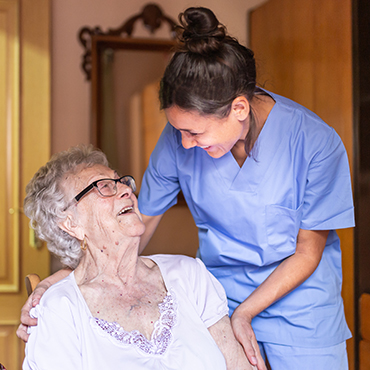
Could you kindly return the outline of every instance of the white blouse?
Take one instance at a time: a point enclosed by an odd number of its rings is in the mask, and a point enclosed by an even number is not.
[[[179,370],[226,370],[226,365],[223,356],[207,329],[228,314],[227,300],[222,285],[207,271],[201,260],[177,255],[156,255],[148,257],[159,266],[167,289],[167,295],[159,306],[160,317],[156,323],[150,341],[138,331],[126,332],[118,323],[111,323],[93,317],[76,283],[73,272],[66,278],[49,288],[42,298],[40,304],[32,310],[32,314],[38,318],[38,326],[30,328],[31,334],[26,347],[26,355],[22,369],[49,370],[82,369],[86,370],[99,369],[117,369],[140,370],[144,369]]]

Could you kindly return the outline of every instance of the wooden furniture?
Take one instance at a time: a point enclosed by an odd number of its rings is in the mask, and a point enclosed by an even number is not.
[[[144,155],[138,152],[138,148],[145,150],[146,132],[140,125],[137,119],[133,119],[132,115],[142,115],[139,107],[138,113],[133,112],[132,100],[149,84],[159,81],[170,57],[170,52],[174,45],[176,22],[166,15],[158,5],[152,3],[144,6],[142,12],[131,17],[118,28],[111,28],[104,32],[99,26],[91,27],[84,26],[80,29],[78,37],[84,49],[81,66],[86,75],[86,79],[91,81],[91,143],[101,149],[107,156],[111,164],[122,173],[131,173],[139,182],[147,164],[144,160]],[[151,36],[141,37],[132,37],[133,33],[139,29],[140,25],[144,26],[146,31]],[[154,37],[160,31],[165,31],[165,36]],[[157,134],[156,141],[161,133],[162,127]],[[159,111],[159,99],[155,110]],[[136,174],[139,165],[141,174]],[[143,163],[137,163],[138,156]]]
[[[50,34],[51,0],[0,0],[0,170],[2,181],[0,187],[0,238],[1,242],[0,253],[0,361],[10,370],[21,370],[24,354],[24,344],[16,335],[19,322],[20,311],[25,301],[26,292],[22,278],[30,271],[36,271],[43,276],[47,276],[50,271],[49,263],[50,255],[45,245],[32,244],[35,238],[29,227],[29,220],[24,214],[22,208],[26,185],[40,166],[50,158],[50,81],[51,77],[50,66]]]
[[[30,274],[26,276],[25,281],[26,288],[28,296],[30,296],[30,295],[36,287],[40,281],[40,277],[36,274]]]
[[[318,2],[314,0],[268,0],[250,13],[250,47],[255,53],[258,70],[257,81],[259,85],[271,91],[287,97],[305,106],[316,113],[326,122],[335,129],[342,139],[347,151],[352,173],[354,172],[354,149],[353,87],[352,54],[353,45],[352,36],[352,0],[346,0],[335,0],[325,0]],[[343,268],[343,285],[342,289],[346,318],[350,329],[355,337],[355,313],[354,270],[354,229],[338,230],[341,241]],[[354,339],[347,341],[350,369],[355,369],[355,353]]]
[[[91,27],[84,26],[80,30],[78,35],[80,42],[84,49],[81,66],[86,75],[86,79],[91,81],[91,135],[90,140],[93,145],[99,148],[107,155],[110,165],[121,173],[128,173],[136,179],[138,192],[140,189],[142,176],[148,164],[148,158],[167,121],[164,112],[160,110],[158,95],[160,79],[172,54],[172,50],[176,43],[175,36],[176,22],[166,15],[158,5],[152,3],[145,6],[141,13],[131,17],[118,28],[111,28],[104,32],[99,26]],[[137,34],[140,30],[140,26],[144,26],[144,37],[133,37],[133,33]],[[154,85],[154,99],[148,99],[147,92]],[[150,117],[148,129],[147,120],[148,115]],[[156,37],[159,32],[161,37]]]
[[[359,314],[360,316],[360,336],[361,338],[359,346],[359,356],[360,370],[370,370],[370,294],[363,293],[360,298],[359,306],[360,310]]]

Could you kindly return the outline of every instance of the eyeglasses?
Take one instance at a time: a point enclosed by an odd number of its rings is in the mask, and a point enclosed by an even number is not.
[[[134,193],[136,190],[136,182],[132,176],[127,175],[116,179],[101,179],[96,181],[92,183],[83,190],[77,195],[73,198],[77,202],[79,202],[81,198],[89,192],[94,188],[96,188],[101,196],[105,197],[109,197],[113,196],[117,194],[117,184],[118,182],[125,185],[130,187]]]

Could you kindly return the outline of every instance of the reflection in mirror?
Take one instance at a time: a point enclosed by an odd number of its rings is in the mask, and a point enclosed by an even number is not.
[[[108,48],[101,55],[101,84],[102,88],[101,109],[102,122],[99,141],[100,147],[107,155],[112,166],[118,169],[123,174],[132,174],[137,180],[139,189],[142,176],[149,160],[150,155],[167,121],[164,112],[160,111],[158,97],[159,82],[170,57],[170,52],[138,50],[115,50]]]

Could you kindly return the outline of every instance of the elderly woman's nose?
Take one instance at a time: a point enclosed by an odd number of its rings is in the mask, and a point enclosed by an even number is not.
[[[120,197],[130,197],[132,193],[132,190],[130,186],[123,184],[119,182],[117,184],[117,195]]]

